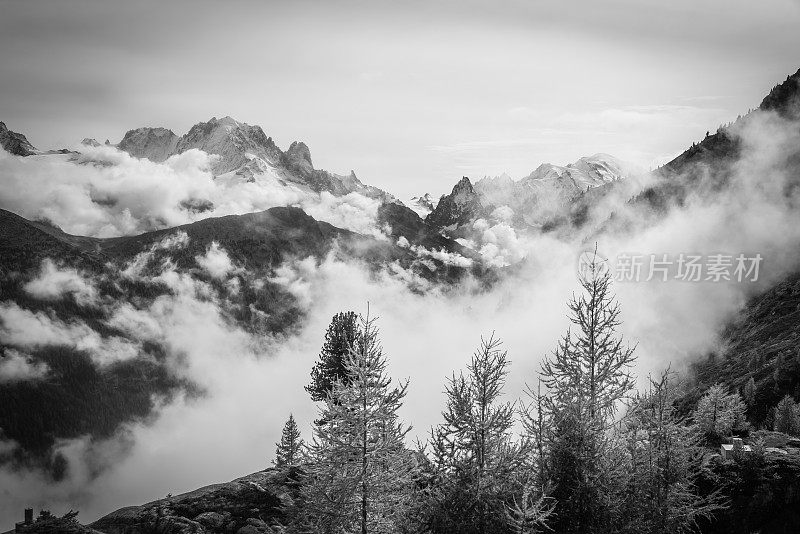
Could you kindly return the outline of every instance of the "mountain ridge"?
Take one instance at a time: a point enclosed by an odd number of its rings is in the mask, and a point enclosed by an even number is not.
[[[271,172],[281,179],[307,186],[318,193],[326,191],[336,196],[342,196],[354,192],[386,202],[397,201],[392,195],[373,186],[363,184],[352,171],[347,175],[341,175],[314,168],[309,147],[301,141],[294,141],[286,151],[282,151],[260,126],[247,124],[228,116],[218,119],[213,116],[210,120],[193,125],[186,134],[179,136],[167,128],[159,127],[146,127],[129,130],[117,146],[121,150],[135,157],[150,159],[155,162],[161,162],[172,156],[193,149],[201,150],[215,157],[211,164],[211,170],[215,176],[230,175],[244,176],[247,181],[255,180],[255,175]]]
[[[28,140],[24,134],[18,133],[10,130],[4,122],[0,121],[0,147],[12,154],[20,156],[28,156],[40,153]]]

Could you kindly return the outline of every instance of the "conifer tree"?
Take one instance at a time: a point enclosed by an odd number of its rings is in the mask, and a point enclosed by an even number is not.
[[[787,395],[777,404],[775,410],[774,431],[781,432],[794,436],[800,435],[800,411],[791,396]]]
[[[360,337],[358,316],[354,311],[337,313],[333,318],[325,334],[325,340],[317,361],[311,371],[311,383],[305,387],[311,396],[312,400],[318,402],[325,401],[337,380],[348,380],[345,361],[351,349],[358,346]]]
[[[729,394],[722,385],[716,384],[710,388],[700,400],[695,410],[694,419],[700,429],[705,435],[707,439],[714,441],[727,437],[735,430],[744,429],[746,425],[745,414],[745,406],[738,393]]]
[[[507,507],[506,511],[508,520],[514,534],[535,534],[549,530],[547,523],[554,512],[555,506],[553,499],[540,492],[533,484],[527,483],[524,487],[520,501],[515,498],[512,505]]]
[[[300,462],[304,446],[300,431],[291,413],[283,428],[280,442],[276,444],[276,457],[273,463],[277,468],[292,467],[297,466]]]
[[[554,486],[552,495],[557,501],[555,530],[582,534],[606,531],[613,520],[618,500],[615,495],[618,470],[621,465],[615,458],[616,450],[612,428],[617,407],[631,392],[635,384],[630,370],[635,360],[634,349],[626,345],[616,331],[620,323],[620,308],[611,292],[611,275],[596,256],[583,272],[579,282],[584,292],[569,301],[570,319],[576,330],[568,330],[551,357],[544,359],[541,376],[547,392],[542,406],[551,424],[549,451],[551,478]]]
[[[443,415],[446,422],[433,431],[431,442],[438,487],[433,500],[435,531],[470,533],[508,532],[507,509],[515,495],[522,494],[522,484],[518,479],[524,465],[526,453],[525,447],[514,440],[511,432],[515,418],[514,403],[500,401],[507,373],[508,360],[506,351],[501,350],[501,341],[491,337],[487,340],[482,339],[480,348],[474,353],[466,374],[453,375],[446,387],[447,405]],[[524,521],[526,525],[533,520],[529,515]],[[525,495],[524,507],[531,504]]]
[[[651,378],[648,390],[635,398],[626,418],[626,442],[629,455],[626,507],[622,515],[624,522],[619,531],[634,534],[684,533],[697,530],[698,520],[710,518],[723,504],[719,491],[701,493],[699,486],[704,450],[700,444],[700,436],[696,429],[676,413],[674,406],[677,393],[668,369],[656,380]]]
[[[397,413],[406,394],[408,382],[392,387],[392,382],[386,373],[386,360],[379,342],[374,320],[367,318],[360,322],[361,343],[351,347],[344,361],[345,378],[336,380],[321,410],[321,423],[316,426],[310,452],[311,461],[304,493],[308,523],[312,531],[325,533],[342,532],[380,533],[396,531],[406,505],[414,462],[410,452],[404,448],[404,437],[410,429],[399,422]]]
[[[532,403],[524,408],[522,412],[522,420],[524,432],[529,441],[530,451],[530,466],[534,474],[534,481],[539,489],[544,492],[548,486],[549,476],[548,460],[547,453],[549,430],[551,426],[544,408],[545,397],[542,393],[542,384],[540,379],[536,391],[528,386],[527,391],[528,397],[532,399]]]

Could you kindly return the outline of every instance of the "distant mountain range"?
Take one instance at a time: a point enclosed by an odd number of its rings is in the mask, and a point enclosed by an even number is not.
[[[117,147],[135,157],[148,159],[155,162],[161,162],[174,155],[193,149],[198,149],[218,157],[212,164],[211,169],[216,176],[239,177],[247,182],[262,179],[263,175],[309,187],[316,192],[327,191],[335,195],[342,195],[355,192],[373,198],[389,201],[393,200],[392,196],[377,188],[365,185],[352,172],[348,175],[339,175],[314,168],[308,146],[301,142],[294,142],[283,152],[261,128],[237,121],[230,117],[218,118],[196,124],[184,135],[178,136],[169,129],[146,127],[128,131]]]
[[[564,166],[542,164],[526,177],[516,181],[506,174],[495,177],[484,177],[473,185],[468,177],[463,177],[454,187],[450,194],[442,196],[434,207],[427,194],[415,202],[430,209],[425,221],[440,229],[457,234],[460,227],[473,222],[478,218],[489,218],[499,208],[510,209],[504,217],[506,222],[519,230],[524,231],[561,221],[589,190],[608,191],[617,182],[628,179],[643,172],[632,165],[606,154],[595,154]]]

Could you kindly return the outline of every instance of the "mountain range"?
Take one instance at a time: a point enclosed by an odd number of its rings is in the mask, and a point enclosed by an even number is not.
[[[4,308],[59,325],[85,324],[103,339],[133,345],[134,335],[115,324],[109,302],[131,302],[141,310],[177,291],[163,274],[167,271],[199,279],[230,320],[250,332],[287,335],[304,319],[298,297],[276,275],[286,258],[310,258],[319,263],[330,257],[355,259],[373,273],[402,273],[415,291],[452,288],[467,278],[479,281],[477,291],[490,287],[515,266],[488,265],[481,252],[463,244],[478,220],[508,225],[520,233],[581,230],[590,213],[599,226],[590,232],[624,232],[634,224],[658,219],[693,196],[715,195],[734,178],[734,163],[744,149],[735,129],[758,117],[750,113],[700,140],[659,170],[630,198],[626,197],[642,171],[605,153],[584,157],[564,167],[545,163],[518,181],[506,175],[472,181],[466,176],[435,203],[428,193],[412,199],[409,207],[386,191],[362,183],[355,174],[341,175],[314,168],[308,146],[295,141],[284,152],[260,128],[226,117],[198,123],[181,136],[164,127],[130,129],[117,145],[84,139],[83,149],[117,150],[158,164],[195,149],[211,156],[209,170],[215,181],[233,187],[246,184],[292,187],[314,197],[359,195],[377,203],[374,222],[380,234],[360,233],[312,216],[298,205],[276,206],[262,211],[214,216],[211,199],[183,198],[196,220],[185,224],[155,228],[142,234],[108,237],[70,235],[48,219],[23,216],[0,208],[0,281]],[[28,343],[27,358],[50,369],[45,381],[0,382],[0,437],[19,446],[10,452],[0,447],[0,463],[43,469],[54,481],[67,475],[66,459],[53,454],[57,441],[89,435],[96,438],[110,437],[125,423],[146,421],[160,404],[179,394],[202,396],[201,388],[175,374],[165,360],[167,348],[155,341],[140,344],[141,354],[111,365],[99,365],[90,351],[77,344]],[[682,401],[689,406],[714,382],[721,381],[738,391],[753,376],[759,395],[771,401],[787,393],[800,394],[800,368],[797,350],[798,269],[750,301],[741,314],[720,333],[720,350],[695,364],[691,390]],[[172,525],[173,532],[188,532],[197,524],[216,524],[225,516],[208,497],[244,492],[249,500],[270,492],[269,513],[275,514],[282,497],[272,486],[283,488],[267,473],[142,507],[121,510],[97,522],[94,527],[105,532],[150,532],[161,519],[158,506],[186,507],[184,526]],[[57,302],[31,290],[32,284],[55,258],[59,268],[86,275],[97,283],[88,305],[77,288]],[[789,121],[800,118],[800,69],[766,96],[756,112],[772,111]],[[84,165],[73,150],[42,151],[0,121],[0,145],[14,158],[60,157]],[[800,187],[800,146],[790,146],[780,158],[788,172],[787,197]],[[3,357],[14,358],[23,348],[6,323],[0,329]],[[242,528],[247,525],[249,510],[225,509],[227,522]],[[626,214],[606,208],[602,201],[613,194],[625,198]],[[209,267],[207,257],[220,247],[225,253],[222,272]],[[778,361],[785,376],[774,379]],[[764,421],[767,412],[752,415]]]
[[[389,201],[393,200],[392,196],[377,188],[363,184],[352,171],[349,175],[339,175],[314,168],[308,146],[302,142],[294,142],[283,152],[259,126],[252,126],[229,117],[215,118],[196,124],[185,134],[180,137],[169,129],[158,127],[145,127],[128,131],[116,147],[138,158],[145,158],[155,162],[162,162],[174,155],[193,149],[201,150],[216,157],[210,167],[216,177],[238,177],[246,181],[254,181],[271,178],[280,181],[286,181],[308,187],[317,192],[327,191],[335,195],[343,195],[354,192],[373,198]]]

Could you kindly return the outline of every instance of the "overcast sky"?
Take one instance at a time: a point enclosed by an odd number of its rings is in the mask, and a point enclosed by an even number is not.
[[[141,126],[165,126],[182,135],[195,122],[225,115],[262,127],[284,149],[295,139],[308,143],[316,167],[342,173],[354,170],[363,181],[390,190],[402,198],[427,191],[437,195],[451,188],[462,174],[474,178],[506,172],[519,179],[544,161],[563,165],[581,156],[603,151],[645,166],[662,163],[718,125],[757,105],[771,87],[800,68],[800,0],[763,0],[467,1],[201,1],[145,2],[0,0],[0,119],[40,148],[71,146],[86,136],[118,143],[126,130]]]

